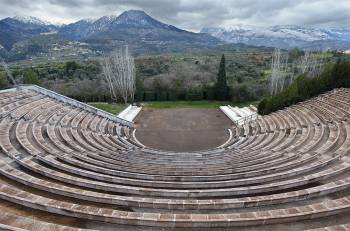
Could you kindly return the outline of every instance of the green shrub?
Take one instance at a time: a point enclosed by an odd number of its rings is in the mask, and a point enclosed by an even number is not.
[[[155,101],[155,92],[153,91],[145,91],[144,94],[144,101]]]
[[[200,89],[190,89],[192,90],[188,90],[186,96],[186,100],[203,100],[203,91]]]
[[[3,89],[7,88],[9,83],[8,84],[7,76],[5,72],[0,72],[0,90]]]
[[[135,101],[138,102],[144,101],[144,91],[138,91],[136,92],[134,98],[135,96]]]
[[[30,68],[28,69],[24,72],[24,76],[23,83],[26,84],[31,84],[40,85],[40,81],[38,75],[33,69]]]
[[[213,87],[209,87],[205,89],[204,88],[203,97],[206,100],[215,100],[215,91]]]
[[[156,92],[156,100],[159,101],[167,101],[167,92],[163,91],[159,91],[161,92]]]
[[[177,94],[177,92],[175,91],[168,91],[167,94],[167,100],[170,101],[176,101],[178,99]]]

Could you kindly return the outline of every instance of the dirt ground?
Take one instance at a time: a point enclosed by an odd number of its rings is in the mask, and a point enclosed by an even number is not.
[[[192,109],[188,108],[164,109],[154,109],[144,108],[136,120],[136,137],[140,142],[149,147],[163,150],[184,152],[189,151],[207,150],[222,145],[229,137],[228,127],[229,129],[232,125],[231,121],[218,109]]]

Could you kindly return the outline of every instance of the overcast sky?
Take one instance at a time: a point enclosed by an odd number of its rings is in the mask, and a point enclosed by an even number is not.
[[[83,18],[96,18],[106,15],[118,15],[126,10],[133,9],[145,10],[148,14],[166,23],[174,25],[183,29],[198,31],[203,27],[236,24],[246,24],[263,26],[274,25],[304,25],[320,27],[341,27],[350,28],[350,0],[216,0],[110,0],[0,0],[0,18],[10,17],[16,15],[34,16],[49,21],[59,23],[68,23],[76,21]]]

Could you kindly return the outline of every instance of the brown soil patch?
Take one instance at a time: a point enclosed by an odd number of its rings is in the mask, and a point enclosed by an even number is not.
[[[218,109],[191,109],[187,108],[175,109],[146,109],[148,108],[142,110],[136,121],[136,137],[140,142],[149,147],[164,150],[185,152],[186,151],[196,151],[209,149],[222,145],[229,137],[228,128],[232,125],[230,120]]]

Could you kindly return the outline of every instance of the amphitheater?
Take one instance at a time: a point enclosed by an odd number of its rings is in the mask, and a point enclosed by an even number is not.
[[[21,86],[0,92],[0,230],[243,230],[350,230],[350,160],[348,155],[350,150],[350,89],[336,89],[314,98],[266,116],[260,116],[255,120],[237,127],[231,126],[232,135],[222,145],[205,150],[186,152],[167,151],[144,146],[135,135],[134,124],[86,105],[35,86]]]

